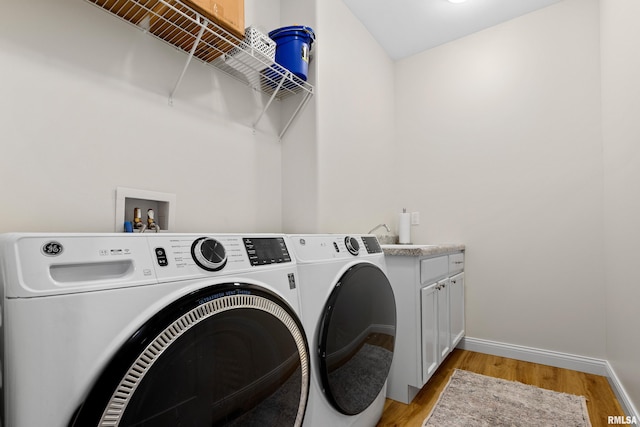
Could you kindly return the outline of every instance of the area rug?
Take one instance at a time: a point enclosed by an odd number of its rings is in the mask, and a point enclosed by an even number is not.
[[[585,397],[556,392],[520,383],[477,374],[470,372],[456,369],[428,417],[424,420],[423,427],[436,427],[459,426],[469,427],[522,426],[530,427],[534,426],[591,427],[586,405]]]

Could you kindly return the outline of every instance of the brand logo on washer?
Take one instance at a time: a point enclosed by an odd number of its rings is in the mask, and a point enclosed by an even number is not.
[[[63,251],[63,247],[60,243],[55,241],[51,241],[44,244],[41,249],[43,254],[47,256],[56,256],[60,255]]]

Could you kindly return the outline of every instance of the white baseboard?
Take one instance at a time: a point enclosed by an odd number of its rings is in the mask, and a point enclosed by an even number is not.
[[[468,337],[464,337],[456,347],[466,350],[520,360],[593,374],[603,376],[607,378],[626,415],[634,417],[640,421],[639,414],[630,399],[624,388],[607,360],[599,359],[552,351]]]
[[[520,360],[593,374],[607,376],[607,364],[605,360],[586,357],[516,345],[474,338],[464,337],[457,347],[467,350]]]
[[[606,376],[614,392],[626,415],[634,417],[640,423],[640,413],[634,405],[623,386],[619,380],[613,369],[607,361],[607,374]]]

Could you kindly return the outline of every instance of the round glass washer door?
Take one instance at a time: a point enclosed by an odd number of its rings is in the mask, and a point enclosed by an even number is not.
[[[282,299],[262,288],[247,284],[231,283],[202,289],[180,299],[163,309],[141,327],[116,354],[97,382],[69,425],[74,427],[103,426],[117,427],[235,426],[259,425],[264,426],[300,426],[303,421],[309,390],[308,348],[301,324],[296,315]]]
[[[318,354],[320,358],[320,378],[325,395],[334,408],[345,415],[356,415],[367,409],[380,393],[387,379],[392,361],[395,342],[396,320],[396,310],[394,294],[388,279],[382,270],[373,264],[359,263],[347,270],[336,284],[327,301],[320,323],[318,338]]]

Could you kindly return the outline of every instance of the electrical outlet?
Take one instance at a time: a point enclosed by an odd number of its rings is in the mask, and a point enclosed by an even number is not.
[[[411,215],[411,224],[414,225],[419,225],[420,223],[420,213],[418,212],[412,212]]]

